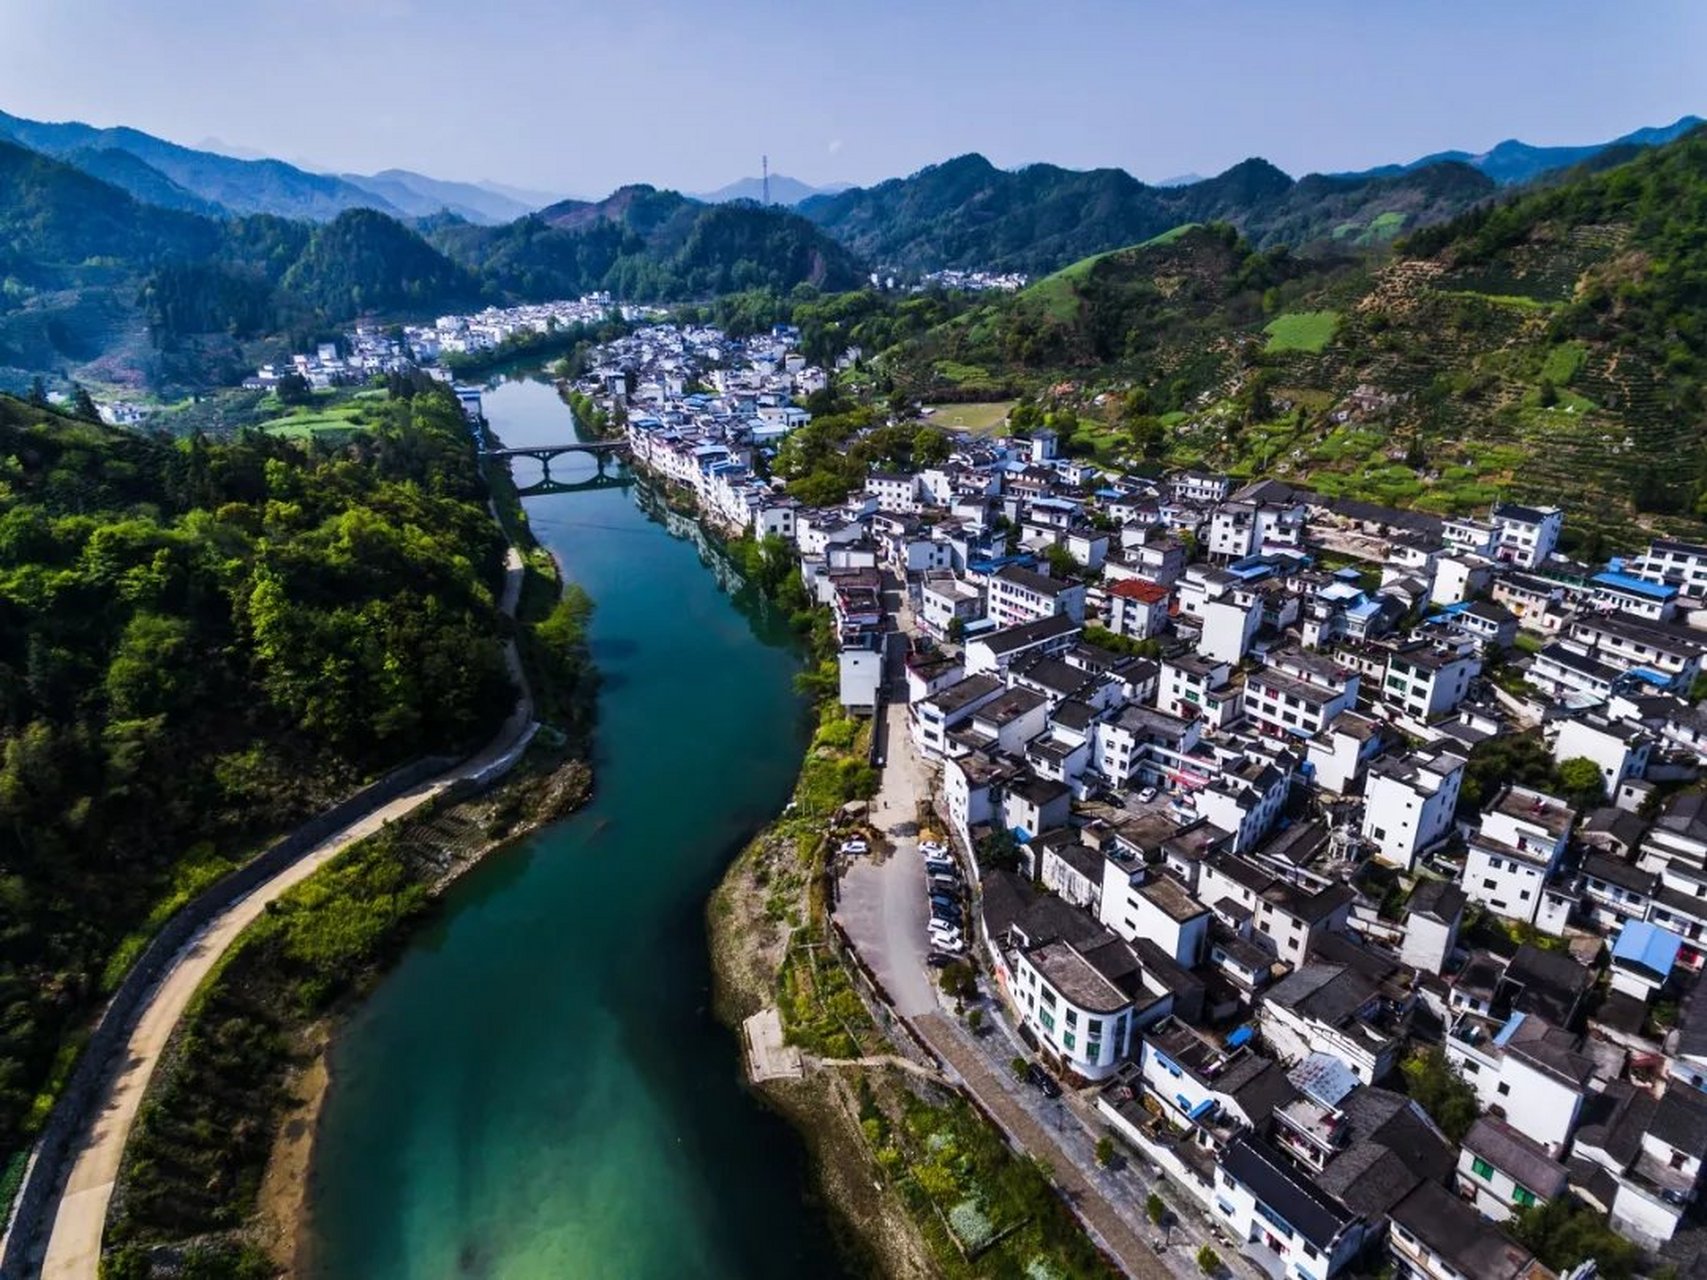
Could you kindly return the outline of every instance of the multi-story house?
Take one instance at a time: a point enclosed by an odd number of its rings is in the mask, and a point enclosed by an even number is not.
[[[1616,799],[1621,784],[1627,777],[1642,778],[1646,773],[1654,742],[1652,735],[1639,724],[1612,720],[1601,713],[1582,712],[1555,722],[1556,733],[1552,749],[1554,761],[1561,762],[1576,758],[1585,758],[1594,762],[1601,771],[1607,797]]]
[[[1427,641],[1409,641],[1390,649],[1380,692],[1384,700],[1409,717],[1426,722],[1453,711],[1467,694],[1472,680],[1480,673],[1482,666],[1474,645],[1466,642],[1438,643]]]
[[[1063,613],[1039,621],[981,634],[967,640],[965,647],[965,666],[968,674],[1005,671],[1011,664],[1033,654],[1055,655],[1065,652],[1078,642],[1083,630],[1081,623]]]
[[[1555,1273],[1541,1264],[1531,1252],[1434,1181],[1420,1181],[1391,1209],[1388,1251],[1400,1276],[1413,1280],[1554,1280]]]
[[[1589,606],[1601,612],[1620,612],[1651,623],[1668,622],[1676,612],[1678,587],[1662,582],[1658,583],[1626,573],[1608,570],[1594,575],[1590,581]]]
[[[1498,531],[1498,540],[1494,550],[1495,558],[1529,570],[1544,564],[1556,547],[1563,523],[1563,512],[1558,507],[1532,507],[1500,502],[1491,511],[1491,521]]]
[[[1456,1174],[1458,1194],[1485,1216],[1503,1223],[1516,1212],[1557,1198],[1566,1192],[1568,1177],[1565,1166],[1550,1155],[1544,1146],[1492,1115],[1479,1117],[1463,1139]]]
[[[1062,615],[1083,624],[1085,607],[1085,587],[1083,583],[1053,577],[1016,565],[1007,565],[991,575],[987,584],[987,613],[998,627],[1015,627]]]
[[[1244,710],[1261,728],[1270,733],[1310,739],[1343,710],[1355,707],[1359,682],[1356,674],[1321,656],[1297,650],[1275,650],[1268,655],[1265,669],[1247,675],[1244,696]]]
[[[1420,856],[1450,836],[1467,758],[1446,741],[1436,746],[1399,757],[1379,759],[1370,766],[1365,786],[1365,803],[1360,833],[1376,846],[1376,856],[1389,863],[1413,871]]]
[[[1159,583],[1141,578],[1131,577],[1120,579],[1110,584],[1106,592],[1106,628],[1117,635],[1141,641],[1157,635],[1167,626],[1171,591]]]
[[[1577,813],[1559,800],[1532,789],[1512,784],[1503,789],[1481,816],[1479,829],[1470,839],[1460,883],[1468,896],[1498,914],[1556,933],[1563,930],[1564,915],[1552,900],[1545,901],[1547,887],[1559,869]]]
[[[1343,1064],[1366,1085],[1383,1079],[1395,1066],[1403,1040],[1392,1028],[1381,987],[1367,975],[1347,965],[1307,962],[1268,989],[1261,998],[1259,1024],[1265,1042],[1283,1061],[1301,1061],[1316,1053],[1328,1054]]]
[[[1476,1091],[1480,1105],[1544,1148],[1550,1157],[1558,1158],[1566,1151],[1596,1071],[1595,1060],[1584,1051],[1583,1038],[1553,1025],[1537,1013],[1513,1012],[1502,1022],[1468,1011],[1456,1015],[1444,1043],[1447,1059]]]
[[[1626,564],[1627,571],[1647,581],[1675,586],[1683,595],[1696,599],[1707,597],[1707,545],[1671,540],[1653,540],[1645,554]]]

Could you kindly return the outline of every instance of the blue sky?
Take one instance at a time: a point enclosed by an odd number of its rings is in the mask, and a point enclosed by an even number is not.
[[[1005,167],[1042,159],[1073,167],[1117,165],[1147,179],[1219,171],[1249,155],[1263,155],[1290,172],[1360,168],[1451,147],[1481,149],[1511,135],[1539,143],[1591,142],[1691,112],[1707,115],[1707,7],[1698,0],[1522,0],[1269,0],[676,0],[327,0],[319,5],[237,0],[0,0],[0,108],[23,116],[131,125],[194,145],[210,138],[332,170],[369,171],[392,166],[594,196],[630,180],[699,191],[756,171],[765,151],[774,169],[813,182],[871,182],[976,149]]]

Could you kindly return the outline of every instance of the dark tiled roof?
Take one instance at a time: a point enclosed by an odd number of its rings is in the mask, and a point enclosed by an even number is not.
[[[1480,1280],[1518,1280],[1530,1270],[1534,1256],[1464,1202],[1435,1182],[1421,1182],[1392,1209],[1392,1221],[1408,1230],[1461,1274]]]
[[[1245,1187],[1314,1246],[1326,1252],[1352,1218],[1329,1195],[1298,1171],[1267,1142],[1248,1132],[1240,1134],[1226,1147],[1220,1162],[1222,1169]]]

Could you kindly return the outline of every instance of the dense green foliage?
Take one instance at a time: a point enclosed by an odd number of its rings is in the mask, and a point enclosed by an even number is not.
[[[1596,1261],[1596,1274],[1611,1280],[1622,1280],[1640,1273],[1642,1254],[1636,1245],[1611,1229],[1604,1217],[1568,1196],[1517,1210],[1510,1224],[1511,1235],[1535,1253],[1541,1262],[1562,1274],[1587,1259]]]
[[[704,205],[673,192],[640,186],[623,188],[599,204],[569,201],[500,227],[482,227],[456,221],[437,227],[430,236],[443,251],[478,270],[493,288],[521,297],[565,297],[603,289],[629,300],[702,297],[746,289],[787,290],[802,282],[837,289],[851,288],[860,279],[860,267],[846,250],[791,212],[745,204]]]
[[[227,443],[158,440],[56,417],[0,398],[0,903],[0,1153],[14,1148],[43,1110],[36,1100],[63,1036],[91,1011],[120,938],[143,923],[153,902],[181,890],[175,866],[236,859],[371,774],[423,752],[475,742],[510,706],[493,593],[503,551],[460,412],[448,392],[434,388],[387,404],[384,424],[358,433],[339,451],[249,433]]]
[[[1439,1047],[1429,1047],[1415,1051],[1401,1063],[1401,1073],[1408,1093],[1428,1114],[1450,1141],[1460,1143],[1476,1120],[1480,1109],[1475,1090],[1453,1067]]]
[[[1304,244],[1324,239],[1360,239],[1383,217],[1371,240],[1447,217],[1492,194],[1494,183],[1468,166],[1451,162],[1402,174],[1332,178],[1314,175],[1297,182],[1264,160],[1250,158],[1215,178],[1175,187],[1149,187],[1119,169],[1073,171],[1042,163],[1007,172],[974,153],[926,168],[911,177],[806,200],[799,210],[857,253],[883,267],[931,270],[948,267],[1045,273],[1087,256],[1145,241],[1186,223],[1229,221],[1259,245]]]

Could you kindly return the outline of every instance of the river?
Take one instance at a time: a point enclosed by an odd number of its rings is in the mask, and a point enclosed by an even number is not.
[[[785,630],[724,596],[695,548],[641,510],[637,491],[610,490],[527,499],[532,528],[596,602],[590,645],[602,678],[596,748],[597,794],[587,809],[480,866],[450,893],[443,915],[421,935],[337,1039],[313,1171],[316,1274],[334,1280],[405,1280],[843,1276],[824,1214],[812,1201],[805,1151],[794,1133],[741,1087],[736,1039],[712,1018],[703,904],[738,846],[785,803],[804,743],[803,709],[791,686],[800,661]],[[486,415],[507,445],[553,443],[572,436],[572,419],[550,385],[512,378],[486,393]],[[592,462],[574,454],[552,465],[560,481],[592,473]],[[528,483],[538,464],[518,459],[517,481]]]

